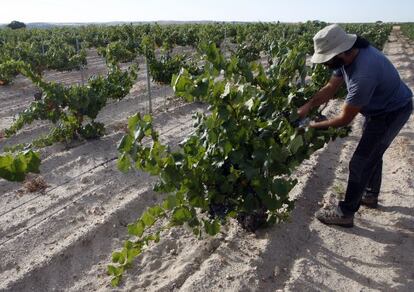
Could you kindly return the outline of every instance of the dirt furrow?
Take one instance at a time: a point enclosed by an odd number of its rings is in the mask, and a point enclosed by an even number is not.
[[[58,262],[62,262],[57,253],[73,249],[79,249],[83,242],[71,237],[86,238],[91,241],[103,239],[89,238],[95,234],[95,229],[106,230],[110,227],[103,222],[96,223],[95,218],[117,218],[125,215],[116,213],[116,208],[125,203],[123,207],[133,212],[137,202],[141,202],[140,209],[157,199],[152,196],[140,197],[148,193],[153,180],[146,175],[137,173],[123,174],[116,170],[116,160],[106,162],[104,157],[100,160],[94,159],[93,155],[104,156],[109,153],[116,158],[115,144],[108,148],[105,144],[111,144],[112,140],[105,141],[96,141],[96,145],[89,143],[82,145],[84,154],[78,152],[80,146],[70,150],[75,152],[70,157],[74,159],[79,158],[74,165],[70,165],[70,159],[65,168],[52,175],[55,179],[73,176],[85,169],[81,165],[87,166],[89,161],[100,162],[99,166],[83,173],[66,183],[61,184],[44,194],[40,194],[3,215],[1,219],[2,225],[6,227],[2,232],[0,248],[0,254],[4,255],[1,268],[2,288],[7,286],[12,290],[20,290],[22,284],[27,290],[34,283],[33,279],[44,269],[49,269]],[[191,116],[194,110],[204,110],[197,105],[185,105],[169,113],[159,113],[155,119],[156,127],[160,128],[161,140],[173,146],[175,145],[192,130],[192,123]],[[53,278],[45,278],[41,287],[48,287],[53,284]],[[50,241],[57,242],[57,248],[54,244],[45,256],[43,248],[48,248]],[[105,239],[109,242],[118,239],[110,237]],[[105,143],[101,148],[97,148],[98,142]],[[85,266],[93,265],[93,262],[84,262]],[[60,275],[67,280],[70,275]],[[56,164],[52,159],[46,163]],[[130,206],[125,202],[127,195]],[[7,252],[13,250],[12,254]],[[89,153],[84,152],[88,149]]]

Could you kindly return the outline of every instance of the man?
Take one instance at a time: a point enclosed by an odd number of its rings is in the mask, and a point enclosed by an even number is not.
[[[352,34],[347,34],[339,25],[335,24],[326,27],[316,34],[313,39],[315,52],[311,59],[313,63],[323,64],[332,69],[333,73],[328,83],[307,103],[297,110],[300,116],[305,117],[311,109],[325,103],[334,96],[345,80],[348,93],[342,108],[342,112],[338,116],[328,120],[319,122],[314,122],[310,126],[314,128],[339,127],[348,125],[359,112],[366,117],[362,135],[358,145],[349,164],[349,175],[345,198],[338,206],[331,206],[326,209],[322,208],[316,213],[316,217],[323,223],[349,227],[353,226],[354,213],[358,211],[361,203],[373,208],[377,206],[381,183],[382,159],[384,153],[407,121],[413,109],[412,92],[400,78],[398,72],[384,54],[370,45],[368,41]]]

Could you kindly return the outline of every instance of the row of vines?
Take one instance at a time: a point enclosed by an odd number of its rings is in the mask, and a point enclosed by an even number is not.
[[[405,23],[401,25],[401,30],[404,35],[412,40],[414,40],[414,24],[412,23]]]
[[[296,183],[290,175],[303,161],[330,141],[348,134],[349,128],[310,129],[298,119],[297,110],[322,87],[331,74],[322,66],[307,65],[307,59],[313,52],[312,36],[327,24],[322,22],[308,22],[301,24],[256,24],[154,25],[90,26],[75,28],[57,28],[49,30],[0,30],[0,80],[6,87],[20,74],[31,80],[41,93],[4,133],[5,137],[11,137],[36,120],[48,120],[53,126],[49,133],[28,143],[6,148],[0,156],[0,177],[13,181],[22,181],[28,172],[38,172],[41,161],[39,150],[55,143],[68,142],[78,139],[95,139],[105,134],[105,125],[95,121],[98,114],[105,106],[109,99],[120,100],[128,94],[137,78],[137,58],[146,58],[153,81],[171,85],[176,96],[188,102],[198,101],[209,105],[209,114],[195,114],[194,119],[194,131],[174,151],[160,142],[158,132],[153,126],[151,116],[138,113],[128,119],[128,132],[119,143],[118,168],[123,171],[137,169],[159,177],[155,190],[165,195],[165,200],[160,204],[149,207],[137,221],[127,226],[130,236],[121,250],[113,253],[113,264],[107,267],[114,286],[119,284],[125,271],[150,243],[158,241],[166,229],[179,225],[187,225],[198,238],[204,234],[215,235],[230,218],[234,218],[246,229],[251,231],[285,220],[294,204],[287,196]],[[107,76],[94,76],[84,84],[66,86],[60,83],[44,81],[43,74],[46,70],[78,70],[87,65],[86,54],[87,50],[95,50],[106,60],[108,71]],[[350,24],[344,26],[348,32],[360,34],[381,50],[392,28],[384,24]],[[320,110],[314,110],[309,117],[316,120],[324,117]],[[123,63],[128,63],[127,69],[120,69]],[[179,54],[173,48],[183,48]]]

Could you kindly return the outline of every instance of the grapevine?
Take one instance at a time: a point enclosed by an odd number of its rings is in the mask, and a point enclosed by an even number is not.
[[[298,126],[296,109],[316,91],[313,86],[304,88],[292,81],[299,77],[304,68],[304,54],[299,54],[300,49],[289,51],[279,65],[266,72],[262,66],[234,56],[228,61],[214,44],[204,45],[205,72],[199,76],[193,76],[184,69],[173,78],[172,84],[176,94],[190,101],[201,100],[209,104],[210,114],[196,114],[194,118],[194,132],[181,143],[179,151],[173,151],[159,141],[157,131],[153,128],[151,116],[137,114],[129,119],[129,133],[124,136],[118,147],[120,154],[117,166],[123,171],[135,168],[157,176],[159,180],[154,189],[158,192],[169,194],[161,204],[148,208],[138,220],[127,227],[130,237],[121,251],[113,253],[113,265],[108,266],[108,272],[112,277],[112,285],[118,285],[124,272],[151,242],[158,242],[163,230],[179,225],[187,225],[198,238],[205,234],[216,235],[229,218],[236,218],[244,228],[251,231],[285,220],[293,206],[288,194],[297,182],[289,177],[297,166],[332,139],[347,135],[349,129],[330,129],[318,130]],[[314,112],[312,116],[317,117],[320,113]]]
[[[54,126],[46,136],[35,139],[32,143],[21,145],[16,145],[8,150],[19,150],[32,147],[39,148],[51,145],[57,142],[69,142],[74,139],[79,138],[91,139],[101,137],[104,133],[104,125],[95,121],[96,118],[101,109],[105,106],[109,98],[120,100],[128,94],[137,76],[134,68],[124,72],[117,66],[111,66],[106,77],[100,76],[92,77],[84,86],[80,85],[75,85],[66,87],[62,84],[51,82],[46,82],[32,70],[30,66],[20,61],[9,61],[6,66],[13,67],[22,74],[27,77],[43,91],[42,95],[40,99],[32,102],[26,110],[19,114],[17,120],[5,131],[7,138],[15,134],[25,126],[30,124],[36,120],[47,120],[53,123]]]

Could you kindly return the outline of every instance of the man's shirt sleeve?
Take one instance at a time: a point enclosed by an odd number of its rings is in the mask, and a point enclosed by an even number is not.
[[[348,87],[348,93],[345,102],[351,105],[361,107],[366,106],[370,101],[372,97],[376,87],[376,81],[372,78],[367,77],[363,77],[355,80],[350,79]]]

